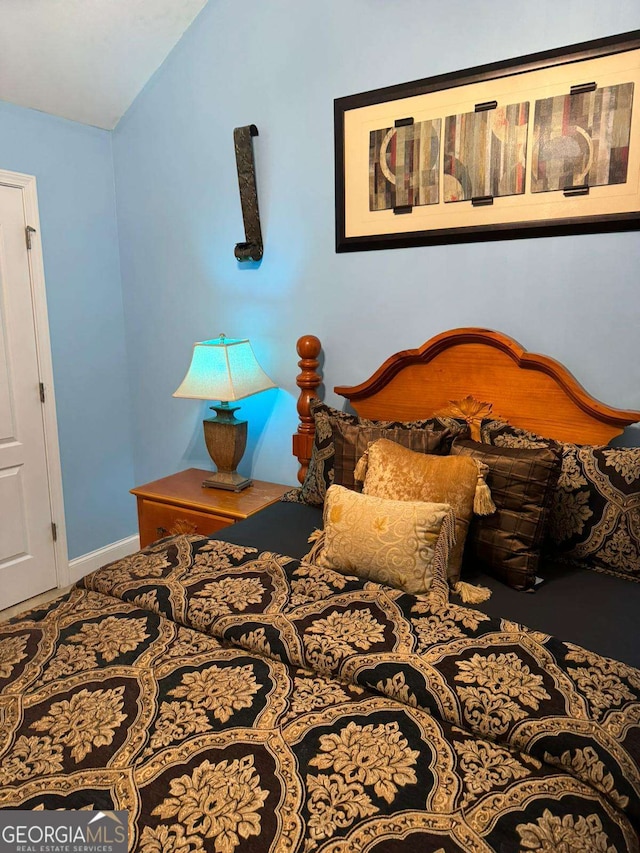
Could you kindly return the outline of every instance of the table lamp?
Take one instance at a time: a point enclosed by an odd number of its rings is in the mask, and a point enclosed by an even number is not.
[[[251,484],[251,480],[240,475],[236,469],[245,451],[247,436],[247,421],[236,419],[234,413],[239,407],[231,407],[229,403],[276,386],[259,365],[248,339],[228,339],[223,335],[216,339],[195,343],[191,363],[185,377],[173,396],[193,399],[220,400],[220,404],[211,406],[217,416],[203,420],[205,440],[208,451],[218,471],[203,482],[203,486],[236,491],[240,491]]]

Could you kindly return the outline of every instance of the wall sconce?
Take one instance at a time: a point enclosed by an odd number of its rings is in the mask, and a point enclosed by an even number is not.
[[[245,242],[237,243],[234,252],[236,259],[241,262],[246,261],[260,261],[263,255],[263,246],[258,205],[252,137],[259,135],[256,125],[252,125],[234,128],[234,143],[237,166],[239,188],[245,232]]]

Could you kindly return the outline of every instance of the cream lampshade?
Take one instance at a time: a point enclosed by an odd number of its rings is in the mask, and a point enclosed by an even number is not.
[[[234,413],[240,407],[231,407],[228,403],[277,386],[259,366],[248,339],[227,339],[223,334],[219,338],[194,344],[191,363],[185,377],[173,396],[193,399],[220,400],[220,404],[210,407],[216,412],[216,416],[203,421],[206,446],[211,457],[217,468],[217,473],[203,482],[203,486],[239,491],[250,485],[252,480],[242,477],[236,470],[245,451],[247,436],[247,421],[236,419]]]

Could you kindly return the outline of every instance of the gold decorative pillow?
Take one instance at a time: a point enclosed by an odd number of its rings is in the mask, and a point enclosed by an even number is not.
[[[469,456],[453,456],[441,457],[414,452],[386,439],[380,439],[371,445],[357,467],[356,474],[364,478],[363,492],[367,495],[393,500],[410,501],[425,501],[449,504],[455,513],[456,523],[456,542],[450,554],[447,576],[451,584],[459,582],[465,540],[473,514],[489,514],[495,510],[482,477],[489,469]]]
[[[413,594],[421,594],[436,590],[446,599],[446,568],[449,551],[455,539],[455,521],[453,512],[447,504],[387,500],[358,493],[344,487],[333,485],[327,490],[323,514],[324,528],[319,542],[304,559],[319,566],[391,586]]]

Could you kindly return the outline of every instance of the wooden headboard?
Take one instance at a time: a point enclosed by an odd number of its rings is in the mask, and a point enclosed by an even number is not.
[[[640,412],[617,409],[600,402],[589,394],[563,365],[549,357],[525,351],[515,340],[501,333],[481,328],[461,328],[439,334],[418,348],[399,352],[389,357],[367,380],[356,386],[335,386],[334,391],[347,399],[360,416],[373,419],[408,420],[428,417],[469,396],[490,405],[491,416],[550,438],[574,443],[606,444],[630,425],[640,420]],[[302,370],[296,381],[301,390],[298,406],[300,424],[293,442],[293,451],[301,466],[298,476],[301,483],[308,467],[313,442],[314,424],[309,411],[309,400],[314,397],[322,380],[317,371],[321,343],[315,336],[304,336],[298,340],[299,365]],[[480,409],[477,415],[488,414],[489,409]]]

